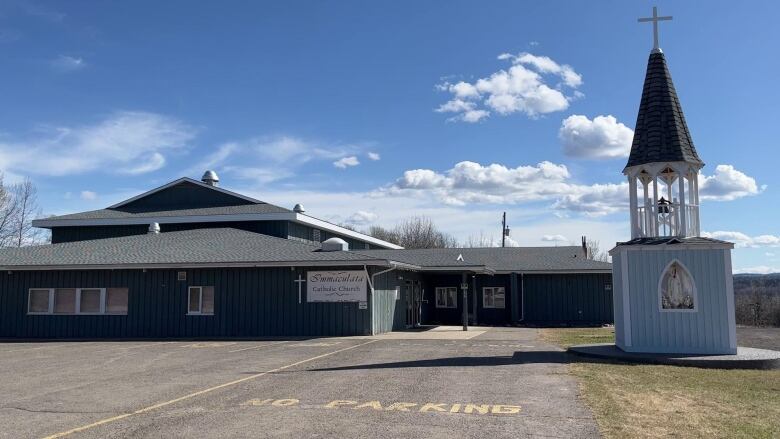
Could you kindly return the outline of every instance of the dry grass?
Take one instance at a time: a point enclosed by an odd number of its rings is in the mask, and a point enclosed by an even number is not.
[[[593,411],[603,435],[608,438],[636,437],[640,438],[667,437],[780,438],[780,371],[754,371],[720,370],[667,366],[607,364],[582,362],[571,364],[571,372],[579,379],[582,396]],[[609,328],[592,329],[546,329],[541,331],[542,338],[565,347],[575,344],[609,342],[615,331]]]

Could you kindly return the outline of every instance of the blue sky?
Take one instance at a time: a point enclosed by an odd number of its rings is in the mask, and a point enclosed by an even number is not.
[[[567,2],[365,1],[251,2],[56,2],[0,1],[0,168],[10,182],[28,175],[38,186],[43,213],[56,214],[100,208],[184,175],[198,178],[207,167],[219,172],[223,186],[287,207],[301,201],[312,215],[365,228],[369,224],[391,225],[407,215],[426,214],[459,239],[481,235],[499,237],[501,211],[507,210],[514,241],[522,245],[562,245],[587,235],[601,241],[603,249],[629,237],[623,167],[636,116],[647,59],[652,43],[651,25],[636,23],[636,18],[650,15],[653,3],[674,21],[661,23],[660,37],[698,152],[705,162],[701,228],[709,234],[736,241],[735,269],[780,272],[780,232],[777,220],[776,125],[780,92],[774,85],[780,61],[770,50],[780,42],[780,3],[752,1],[749,8],[730,2]]]

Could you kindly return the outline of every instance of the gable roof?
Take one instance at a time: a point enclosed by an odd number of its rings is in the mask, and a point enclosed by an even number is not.
[[[685,162],[701,166],[705,165],[696,152],[663,52],[650,53],[630,155],[625,168],[656,162]]]
[[[611,272],[611,263],[592,260],[585,258],[581,246],[563,246],[561,247],[514,247],[417,249],[391,250],[360,250],[364,255],[389,259],[423,267],[438,267],[442,269],[449,267],[454,269],[471,266],[483,266],[490,270],[498,273],[505,272]]]
[[[7,269],[78,268],[147,268],[185,266],[287,266],[299,264],[314,265],[323,264],[336,265],[388,265],[387,260],[345,251],[325,252],[319,251],[319,247],[276,237],[229,228],[202,229],[71,242],[0,250],[0,266]]]
[[[214,228],[140,235],[16,248],[0,249],[0,269],[11,270],[152,268],[241,266],[246,267],[281,266],[391,266],[420,271],[465,271],[485,273],[506,272],[547,273],[582,272],[605,273],[610,271],[611,264],[583,259],[580,247],[483,248],[404,250],[367,250],[322,252],[318,246],[231,228]]]
[[[250,203],[263,203],[262,201],[224,189],[220,187],[207,184],[203,182],[187,177],[183,177],[166,184],[133,197],[108,207],[108,209],[118,209],[136,201],[183,183],[188,183],[225,194]]]

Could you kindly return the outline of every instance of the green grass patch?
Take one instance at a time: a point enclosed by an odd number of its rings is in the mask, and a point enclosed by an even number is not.
[[[579,379],[581,395],[593,411],[603,435],[608,438],[642,437],[780,438],[780,371],[723,370],[668,366],[611,364],[583,362],[571,364],[570,371]],[[611,342],[615,332],[610,328],[566,329],[545,329],[540,332],[543,339],[564,347],[579,344]]]

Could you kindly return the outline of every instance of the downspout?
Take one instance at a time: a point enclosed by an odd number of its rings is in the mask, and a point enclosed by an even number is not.
[[[524,320],[525,308],[524,296],[524,277],[523,273],[519,273],[520,275],[520,291],[521,313],[520,320],[519,318],[518,322],[523,322]]]

